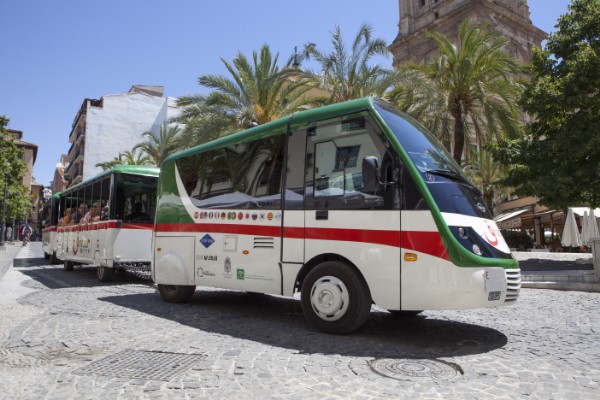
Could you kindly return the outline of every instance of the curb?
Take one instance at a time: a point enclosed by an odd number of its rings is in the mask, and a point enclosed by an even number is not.
[[[576,282],[560,282],[538,281],[534,282],[530,281],[522,281],[521,288],[548,289],[557,290],[572,291],[593,292],[600,293],[600,283]]]

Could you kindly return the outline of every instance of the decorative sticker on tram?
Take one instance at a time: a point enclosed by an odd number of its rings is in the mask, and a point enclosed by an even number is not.
[[[200,240],[200,242],[205,248],[209,248],[214,242],[214,240],[209,234],[205,234]]]

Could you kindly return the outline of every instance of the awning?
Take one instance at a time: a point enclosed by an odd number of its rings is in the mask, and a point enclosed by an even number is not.
[[[495,217],[494,219],[497,224],[499,229],[513,229],[521,227],[521,218],[522,214],[532,211],[529,209],[522,209],[520,210],[513,211],[501,214]]]

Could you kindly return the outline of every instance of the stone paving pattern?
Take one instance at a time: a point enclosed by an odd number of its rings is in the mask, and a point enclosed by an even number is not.
[[[33,243],[19,252],[13,267],[0,281],[0,398],[15,399],[225,399],[236,398],[259,399],[426,399],[598,399],[600,391],[600,293],[523,289],[516,306],[464,311],[427,311],[418,317],[399,317],[380,310],[373,310],[370,320],[361,330],[346,336],[327,335],[313,330],[305,323],[298,300],[270,296],[201,288],[197,291],[191,303],[171,304],[162,301],[151,281],[131,274],[119,274],[111,284],[98,283],[93,268],[77,268],[71,272],[64,271],[61,265],[47,265],[40,257],[39,243]],[[76,373],[93,363],[126,350],[167,352],[203,355],[195,365],[167,381],[81,374]],[[390,378],[373,371],[369,365],[377,359],[407,359],[438,360],[455,366],[460,373],[451,380]],[[21,286],[18,295],[5,289],[8,284]]]

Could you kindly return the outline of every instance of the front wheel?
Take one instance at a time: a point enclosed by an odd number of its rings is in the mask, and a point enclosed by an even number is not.
[[[361,327],[369,316],[371,305],[371,296],[367,285],[363,278],[349,265],[343,262],[335,261],[327,261],[313,268],[307,275],[302,285],[301,298],[302,309],[306,319],[314,327],[324,332],[336,334],[343,334],[351,332]]]
[[[67,271],[73,271],[74,265],[74,263],[70,261],[64,260],[64,270]]]
[[[158,284],[158,289],[161,296],[165,301],[173,303],[180,303],[189,301],[195,292],[196,286],[170,285]]]

